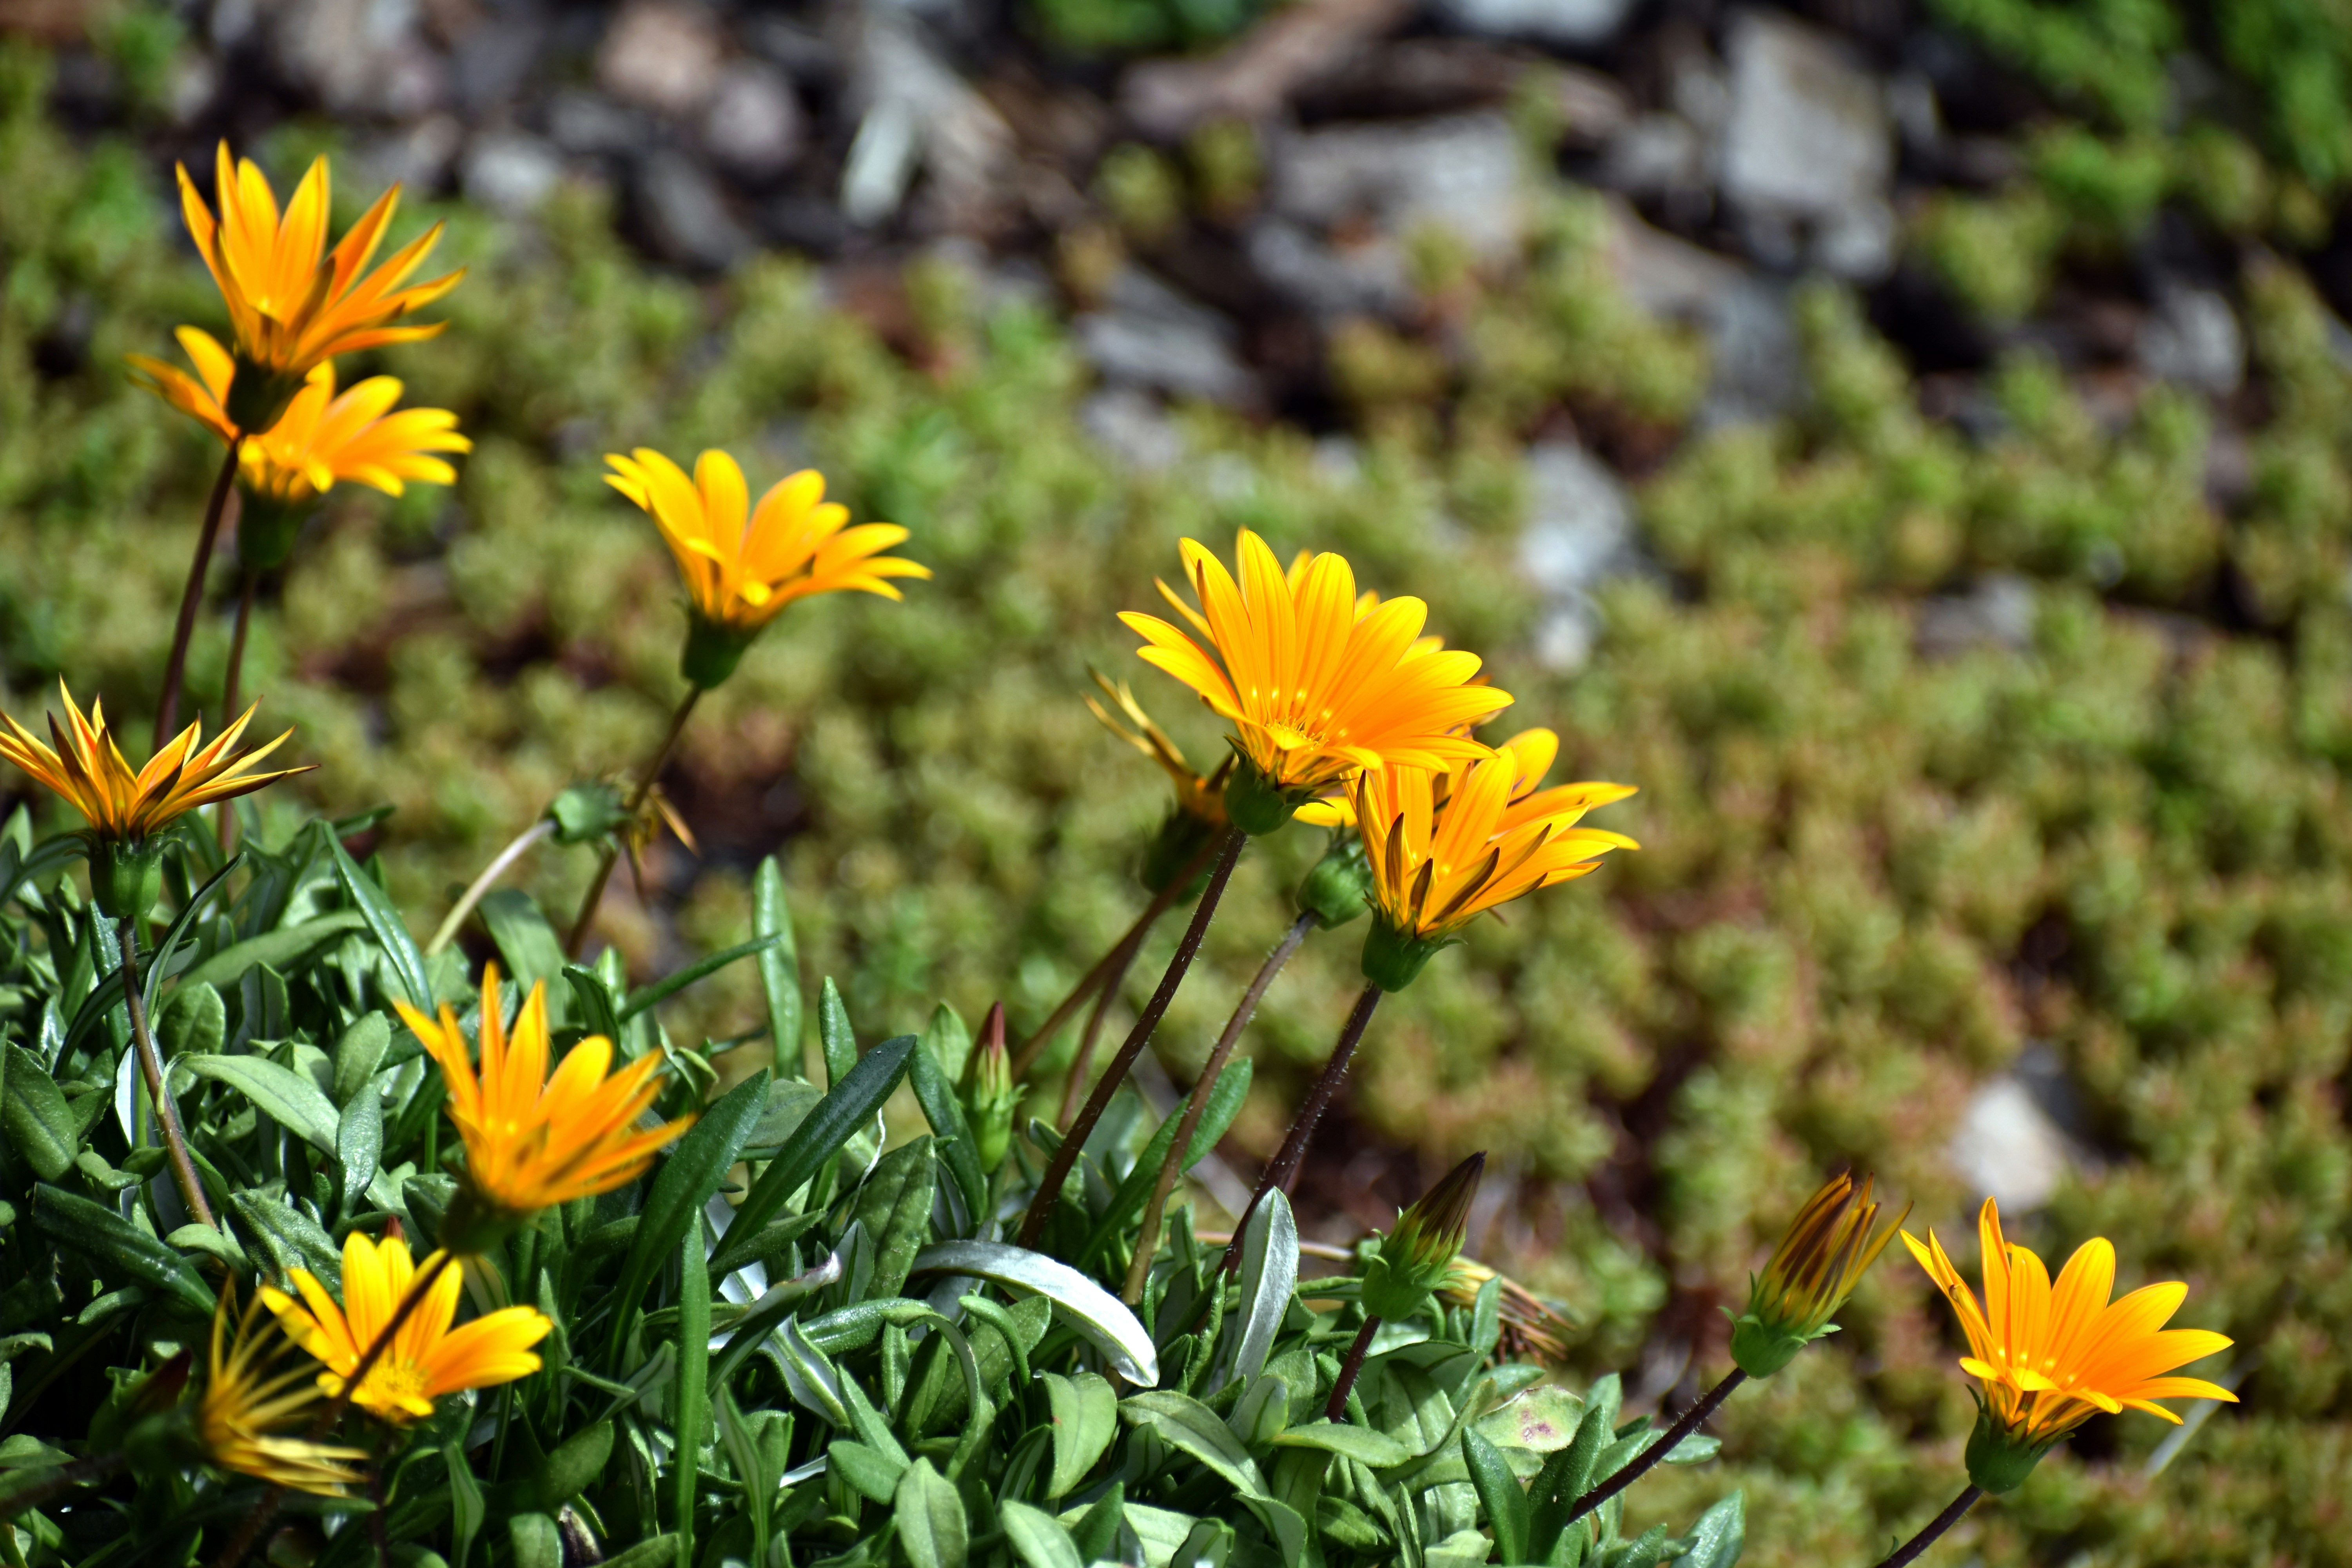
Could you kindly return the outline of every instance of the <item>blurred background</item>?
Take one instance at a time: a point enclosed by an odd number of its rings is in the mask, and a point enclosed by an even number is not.
[[[1152,605],[1181,535],[1344,550],[1369,587],[1417,594],[1519,700],[1490,733],[1556,727],[1564,777],[1638,784],[1602,820],[1645,847],[1482,924],[1383,1013],[1301,1189],[1309,1235],[1346,1243],[1471,1149],[1491,1154],[1472,1247],[1570,1313],[1570,1380],[1622,1367],[1633,1405],[1681,1403],[1717,1374],[1747,1274],[1822,1173],[1870,1169],[1968,1258],[1983,1194],[2047,1257],[2111,1235],[2129,1284],[2182,1277],[2245,1403],[2178,1433],[2144,1415],[2100,1421],[1942,1551],[1953,1563],[2352,1563],[2352,1141],[2344,1109],[2352,993],[2352,11],[2340,0],[1826,0],[1779,11],[1690,0],[0,0],[0,705],[36,726],[60,675],[143,731],[216,447],[126,381],[124,353],[168,354],[173,325],[226,326],[171,196],[174,159],[210,184],[220,138],[289,184],[331,152],[339,225],[404,181],[396,239],[446,219],[443,258],[470,267],[439,339],[373,358],[476,440],[455,489],[336,489],[287,570],[266,582],[246,684],[318,770],[281,795],[339,812],[396,805],[370,840],[418,931],[571,779],[614,774],[648,752],[680,689],[675,576],[650,523],[600,482],[606,450],[731,448],[760,485],[814,464],[857,515],[900,521],[937,575],[898,606],[847,595],[793,607],[700,713],[663,783],[698,839],[614,880],[604,928],[643,974],[749,933],[749,868],[785,858],[808,982],[836,977],[866,1040],[997,1000],[1034,1026],[1143,903],[1134,875],[1167,786],[1083,708],[1090,665],[1124,679],[1205,767],[1218,726],[1132,652],[1113,612]],[[1685,1506],[1745,1485],[1756,1564],[1867,1563],[1951,1491],[1970,1417],[1947,1311],[1897,1248],[1828,1346],[1725,1412],[1726,1460],[1644,1489]],[[1251,855],[1144,1074],[1161,1103],[1189,1081],[1322,837],[1297,827]],[[1222,1156],[1245,1180],[1326,1052],[1353,989],[1360,928],[1311,939],[1247,1037],[1259,1087]],[[194,645],[192,694],[217,724],[234,588],[224,564]],[[589,852],[538,848],[514,879],[562,912],[587,884]],[[697,993],[713,1039],[757,1026],[756,979],[740,965]],[[1174,942],[1169,923],[1109,1022],[1121,1032]],[[1048,1111],[1075,1029],[1043,1069]]]

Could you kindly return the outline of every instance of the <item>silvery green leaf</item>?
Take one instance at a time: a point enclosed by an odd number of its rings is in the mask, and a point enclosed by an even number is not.
[[[998,1520],[1012,1547],[1025,1568],[1086,1568],[1066,1529],[1051,1515],[1029,1504],[1009,1500],[1001,1505]]]
[[[1341,1455],[1375,1468],[1384,1469],[1402,1465],[1415,1457],[1414,1450],[1394,1436],[1361,1426],[1323,1419],[1286,1430],[1273,1439],[1277,1446],[1312,1447]]]
[[[1286,1196],[1277,1189],[1270,1191],[1252,1215],[1244,1233],[1240,1299],[1244,1327],[1236,1349],[1234,1375],[1246,1382],[1261,1374],[1295,1292],[1298,1272],[1298,1238],[1296,1220]]]
[[[1515,1400],[1478,1420],[1475,1425],[1481,1436],[1499,1447],[1515,1447],[1548,1454],[1564,1447],[1572,1440],[1584,1406],[1580,1397],[1557,1385],[1544,1384],[1531,1389]]]
[[[1244,1446],[1255,1450],[1275,1441],[1283,1430],[1287,1418],[1288,1389],[1283,1379],[1272,1373],[1260,1373],[1241,1395],[1227,1417],[1227,1425]]]
[[[894,1508],[899,1544],[915,1568],[964,1568],[970,1534],[961,1500],[955,1487],[922,1458],[909,1466],[898,1485]]]
[[[850,1426],[850,1415],[842,1397],[840,1374],[822,1350],[810,1342],[796,1318],[786,1320],[777,1338],[788,1389],[794,1401],[824,1417],[837,1429]]]
[[[1171,1447],[1202,1463],[1234,1487],[1244,1498],[1267,1496],[1265,1479],[1252,1457],[1223,1421],[1201,1402],[1172,1391],[1154,1390],[1135,1394],[1118,1404],[1120,1417],[1149,1431]]]
[[[1686,1568],[1736,1568],[1744,1549],[1745,1526],[1744,1492],[1736,1490],[1709,1508],[1698,1520],[1684,1542],[1685,1551],[1679,1561]]]
[[[1131,1384],[1149,1389],[1160,1380],[1157,1352],[1150,1336],[1127,1307],[1091,1279],[1055,1258],[1013,1245],[972,1240],[956,1240],[936,1244],[918,1254],[909,1275],[949,1273],[983,1279],[1010,1289],[1041,1295],[1049,1300],[1073,1330],[1104,1353],[1118,1374]]]
[[[1079,1483],[1108,1447],[1117,1434],[1117,1395],[1108,1382],[1095,1373],[1082,1372],[1068,1379],[1050,1373],[1043,1375],[1052,1418],[1053,1463],[1045,1495],[1054,1500],[1066,1495]]]

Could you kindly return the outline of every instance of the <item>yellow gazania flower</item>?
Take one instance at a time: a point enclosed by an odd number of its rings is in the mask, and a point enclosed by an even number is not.
[[[1447,1304],[1467,1313],[1474,1310],[1486,1282],[1500,1279],[1497,1304],[1501,1333],[1500,1347],[1504,1355],[1522,1359],[1538,1359],[1557,1366],[1568,1360],[1569,1340],[1576,1325],[1558,1306],[1538,1297],[1522,1284],[1479,1261],[1465,1257],[1458,1258],[1439,1295]]]
[[[1208,774],[1196,773],[1175,742],[1149,717],[1125,681],[1114,682],[1097,671],[1092,672],[1095,682],[1117,710],[1118,716],[1092,697],[1085,698],[1089,710],[1109,731],[1156,763],[1173,784],[1180,812],[1213,826],[1223,826],[1226,820],[1222,789],[1234,762],[1229,754]]]
[[[879,522],[847,528],[847,508],[823,500],[825,480],[815,470],[800,470],[772,487],[752,509],[743,471],[729,454],[713,448],[699,455],[692,479],[661,453],[640,447],[630,456],[608,455],[607,483],[652,516],[675,556],[688,590],[694,622],[709,646],[698,667],[695,644],[689,642],[687,678],[706,689],[726,679],[751,638],[785,606],[800,598],[847,589],[902,599],[891,578],[929,578],[928,566],[879,553],[908,538],[906,528]]]
[[[2028,1248],[2005,1243],[1995,1202],[1988,1197],[1979,1217],[1985,1294],[1981,1307],[1931,1230],[1926,1246],[1905,1231],[1905,1244],[1953,1305],[1971,1350],[1958,1364],[1981,1384],[1982,1419],[1968,1450],[1971,1479],[1989,1492],[2012,1489],[2045,1450],[2096,1413],[2139,1409],[2179,1425],[2181,1417],[2153,1401],[2181,1396],[2236,1402],[2231,1390],[2200,1379],[2162,1374],[2230,1347],[2232,1340],[2210,1331],[2162,1329],[2186,1299],[2187,1286],[2179,1281],[2148,1285],[2110,1302],[2116,1270],[2115,1249],[2105,1238],[2091,1238],[2070,1258],[2053,1286],[2041,1258]]]
[[[251,160],[234,160],[225,141],[216,153],[217,222],[183,164],[177,172],[184,219],[229,309],[238,360],[280,387],[275,397],[289,396],[299,379],[331,356],[432,336],[444,324],[394,325],[394,321],[446,294],[463,278],[463,269],[411,288],[401,287],[438,242],[438,224],[362,277],[396,210],[400,190],[396,184],[375,202],[329,254],[330,179],[326,159],[315,160],[280,216],[270,184]],[[262,426],[270,422],[238,395],[228,399],[240,428]]]
[[[1475,656],[1420,641],[1427,606],[1416,597],[1391,598],[1359,619],[1353,571],[1336,552],[1315,555],[1299,570],[1296,586],[1259,536],[1244,529],[1237,540],[1240,584],[1209,551],[1189,539],[1180,548],[1200,611],[1190,610],[1169,595],[1209,648],[1158,616],[1124,612],[1119,618],[1148,641],[1139,657],[1190,686],[1237,731],[1235,746],[1251,765],[1240,812],[1229,788],[1227,806],[1242,827],[1262,833],[1280,826],[1305,797],[1362,769],[1391,763],[1436,770],[1490,752],[1462,731],[1510,703],[1507,693],[1471,683],[1480,666]]]
[[[503,1308],[453,1329],[463,1271],[454,1263],[438,1267],[424,1295],[352,1396],[352,1403],[396,1424],[433,1414],[433,1401],[449,1393],[499,1384],[538,1372],[541,1359],[530,1349],[551,1331],[551,1321],[533,1307]],[[290,1275],[301,1300],[265,1284],[261,1294],[289,1335],[327,1367],[316,1379],[321,1392],[339,1396],[364,1354],[395,1315],[419,1270],[404,1238],[393,1234],[378,1242],[354,1230],[343,1246],[341,1306],[310,1270],[294,1269]],[[436,1270],[438,1253],[427,1257],[425,1270]]]
[[[1512,764],[1511,801],[1517,803],[1531,794],[1556,760],[1559,743],[1556,731],[1539,728],[1524,731],[1494,748],[1497,755],[1508,758]],[[1351,794],[1342,793],[1312,800],[1297,811],[1297,821],[1337,830],[1356,827],[1357,820]],[[1436,805],[1442,810],[1451,788],[1454,773],[1450,771],[1438,776],[1433,784]]]
[[[408,480],[446,485],[456,482],[456,471],[434,453],[470,451],[472,443],[457,430],[456,414],[433,407],[393,410],[403,391],[402,382],[388,376],[370,377],[337,395],[333,366],[325,363],[314,371],[275,425],[239,448],[240,483],[247,500],[238,531],[239,558],[249,570],[276,567],[289,553],[300,524],[322,494],[345,479],[398,497]]]
[[[234,1344],[223,1350],[236,1285],[225,1285],[213,1321],[208,1377],[194,1417],[198,1440],[211,1462],[275,1485],[332,1497],[361,1478],[347,1466],[368,1458],[362,1449],[324,1445],[280,1434],[303,1423],[320,1396],[306,1365],[274,1371],[285,1350],[273,1321],[262,1315],[263,1300],[256,1296],[240,1313]]]
[[[236,750],[257,702],[208,744],[201,744],[202,721],[192,723],[135,772],[122,756],[97,700],[86,718],[61,680],[59,689],[71,721],[64,729],[49,715],[53,750],[5,713],[0,713],[0,755],[77,806],[100,838],[134,843],[145,840],[189,810],[255,791],[276,780],[311,770],[306,767],[257,773],[250,771],[291,736],[291,729],[258,748]]]
[[[1899,1229],[1910,1208],[1886,1227],[1873,1234],[1880,1206],[1871,1199],[1872,1179],[1866,1176],[1857,1188],[1849,1173],[1840,1173],[1820,1188],[1790,1224],[1759,1278],[1753,1279],[1748,1311],[1737,1321],[1730,1351],[1735,1362],[1747,1374],[1765,1378],[1783,1368],[1803,1346],[1836,1329],[1830,1321]]]
[[[447,1110],[467,1150],[464,1186],[449,1211],[442,1240],[455,1251],[474,1252],[472,1226],[493,1231],[531,1212],[614,1189],[642,1174],[656,1152],[692,1126],[691,1116],[643,1131],[635,1123],[660,1092],[653,1079],[663,1058],[653,1053],[607,1077],[614,1047],[604,1037],[589,1037],[572,1047],[549,1076],[550,1034],[543,982],[533,984],[509,1035],[503,1025],[499,972],[493,963],[485,972],[480,1009],[480,1065],[478,1077],[454,1013],[445,1003],[437,1022],[403,1002],[395,1002],[402,1017],[443,1069],[448,1093]]]
[[[197,420],[226,445],[237,439],[238,430],[226,409],[235,382],[236,362],[230,352],[202,329],[183,325],[173,333],[196,372],[194,375],[162,361],[136,353],[126,357],[135,372],[133,379],[179,411]]]

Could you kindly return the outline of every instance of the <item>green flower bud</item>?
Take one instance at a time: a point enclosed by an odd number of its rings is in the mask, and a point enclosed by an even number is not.
[[[315,495],[302,501],[289,501],[259,491],[247,490],[244,496],[236,535],[239,563],[248,572],[267,572],[283,563],[290,554],[301,527],[318,509],[319,500]]]
[[[567,847],[598,842],[625,826],[630,820],[621,787],[604,781],[570,784],[551,801],[544,816],[556,826],[555,841]]]
[[[469,1178],[461,1177],[441,1220],[437,1237],[440,1248],[457,1258],[478,1257],[498,1247],[532,1215],[509,1210],[478,1191]]]
[[[1171,811],[1153,837],[1139,878],[1146,890],[1156,894],[1163,890],[1188,867],[1220,826],[1185,810],[1181,805]],[[1197,896],[1208,875],[1205,867],[1194,875],[1192,885],[1183,890],[1179,901],[1187,901]]]
[[[761,628],[747,630],[704,617],[698,610],[689,609],[689,630],[681,658],[681,675],[703,691],[715,689],[731,677]]]
[[[1761,1274],[1752,1278],[1748,1310],[1736,1320],[1730,1352],[1736,1363],[1751,1377],[1767,1378],[1783,1368],[1805,1345],[1838,1329],[1830,1320],[1897,1231],[1909,1207],[1886,1228],[1873,1234],[1880,1205],[1872,1201],[1870,1177],[1858,1184],[1843,1173],[1821,1187],[1790,1226]]]
[[[1001,1166],[1009,1150],[1014,1121],[1024,1097],[1012,1076],[1010,1057],[1000,1028],[988,1031],[974,1051],[967,1072],[966,1110],[982,1168],[992,1174]]]
[[[1273,833],[1289,822],[1299,802],[1290,799],[1245,757],[1240,757],[1224,788],[1224,804],[1229,821],[1253,837]]]
[[[1485,1156],[1481,1152],[1464,1161],[1404,1212],[1365,1269],[1360,1299],[1367,1315],[1391,1321],[1409,1318],[1424,1309],[1433,1294],[1445,1285],[1465,1242],[1470,1209],[1482,1178]]]
[[[164,844],[158,838],[133,843],[99,837],[93,841],[88,859],[94,902],[104,915],[117,921],[142,916],[154,903],[161,894],[161,861]]]
[[[1456,940],[1449,937],[1425,937],[1394,927],[1383,917],[1376,913],[1363,950],[1360,965],[1363,975],[1384,992],[1398,992],[1409,987],[1432,956]]]
[[[1369,907],[1373,882],[1360,835],[1349,829],[1334,833],[1328,848],[1298,888],[1296,901],[1300,912],[1313,912],[1325,929],[1343,925],[1364,913]]]
[[[1998,1495],[2015,1490],[2057,1442],[2057,1436],[2040,1443],[2029,1442],[2013,1433],[1979,1400],[1979,1415],[1965,1450],[1965,1464],[1972,1484],[1989,1493]]]

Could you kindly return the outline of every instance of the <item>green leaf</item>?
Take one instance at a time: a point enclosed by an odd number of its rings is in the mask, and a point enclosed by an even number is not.
[[[877,1297],[898,1296],[915,1258],[929,1239],[936,1182],[933,1139],[922,1136],[884,1156],[858,1194],[855,1213],[877,1245],[870,1290]],[[919,1049],[910,1059],[920,1064],[926,1058]]]
[[[625,1334],[655,1271],[673,1254],[739,1157],[747,1136],[766,1103],[768,1073],[762,1068],[706,1110],[664,1163],[645,1202],[631,1247],[611,1298],[613,1311],[609,1360],[617,1363]],[[694,1272],[703,1274],[698,1247]]]
[[[331,1292],[339,1295],[341,1288],[341,1254],[331,1237],[307,1215],[287,1204],[258,1192],[242,1191],[230,1194],[229,1208],[270,1260],[278,1288],[291,1289],[290,1272],[298,1268],[309,1271],[322,1281]]]
[[[1057,1259],[1014,1246],[973,1240],[950,1240],[927,1247],[915,1262],[913,1273],[953,1273],[987,1279],[1008,1289],[1044,1296],[1067,1319],[1070,1327],[1102,1352],[1122,1378],[1146,1389],[1159,1381],[1158,1354],[1151,1337],[1128,1308],[1090,1278]]]
[[[803,1121],[813,1108],[823,1099],[825,1091],[803,1079],[779,1077],[772,1081],[765,1109],[748,1137],[747,1149],[767,1151],[772,1156]]]
[[[1018,1501],[1005,1501],[999,1509],[999,1522],[1024,1568],[1087,1568],[1068,1531],[1060,1521],[1038,1508]]]
[[[789,939],[784,933],[770,933],[707,956],[650,985],[630,993],[618,1014],[624,1022],[650,1009],[693,984],[740,960],[775,948]]]
[[[1539,1384],[1475,1423],[1481,1436],[1495,1445],[1549,1454],[1567,1447],[1577,1432],[1585,1401],[1569,1391],[1553,1384]]]
[[[873,1118],[898,1086],[918,1041],[908,1034],[882,1043],[862,1057],[801,1123],[786,1144],[756,1180],[730,1226],[729,1239],[710,1263],[715,1273],[729,1273],[754,1254],[751,1248],[761,1227],[849,1138]]]
[[[382,1012],[370,1012],[360,1016],[340,1034],[333,1050],[332,1097],[336,1104],[345,1106],[372,1083],[391,1040],[391,1019]]]
[[[834,1441],[827,1449],[828,1461],[835,1473],[851,1489],[874,1502],[887,1505],[893,1501],[908,1464],[903,1458],[892,1458],[863,1443],[846,1439]]]
[[[800,985],[797,947],[782,873],[774,856],[762,858],[753,880],[753,931],[756,937],[778,939],[758,954],[758,966],[766,995],[776,1072],[779,1078],[801,1078],[803,1000]]]
[[[1120,1417],[1148,1430],[1176,1449],[1200,1461],[1234,1486],[1245,1498],[1267,1497],[1265,1480],[1253,1458],[1222,1418],[1202,1403],[1173,1391],[1146,1390],[1118,1403]]]
[[[56,1181],[72,1167],[80,1143],[79,1128],[63,1093],[37,1057],[11,1043],[5,1047],[5,1070],[0,1070],[0,1131],[5,1131],[9,1144],[44,1181]],[[117,1069],[127,1072],[136,1070],[127,1059]]]
[[[406,926],[380,887],[357,866],[341,842],[331,833],[326,839],[341,884],[383,950],[409,1004],[421,1011],[430,1012],[435,999],[421,953]]]
[[[617,1042],[622,1033],[616,992],[593,970],[579,964],[568,964],[562,973],[573,996],[579,1023],[589,1034]]]
[[[989,1180],[981,1166],[977,1147],[953,1087],[953,1079],[943,1068],[933,1047],[926,1043],[910,1057],[910,1079],[918,1102],[936,1135],[945,1141],[940,1152],[962,1198],[964,1210],[976,1229],[988,1215]],[[939,1027],[935,1014],[934,1033]]]
[[[1679,1561],[1683,1568],[1735,1568],[1743,1552],[1745,1538],[1744,1491],[1736,1490],[1712,1506],[1700,1517],[1685,1541],[1685,1551]]]
[[[229,874],[244,860],[244,851],[233,855],[187,900],[150,956],[142,987],[144,1007],[152,1018],[157,1011],[160,988],[191,928],[214,892],[222,887]]]
[[[1529,1506],[1522,1487],[1496,1447],[1475,1426],[1465,1429],[1462,1435],[1463,1454],[1471,1479],[1493,1529],[1497,1557],[1502,1563],[1514,1564],[1528,1562]]]
[[[1081,1515],[1070,1531],[1082,1559],[1090,1563],[1113,1558],[1117,1553],[1118,1535],[1126,1518],[1124,1484],[1115,1479],[1105,1494]]]
[[[169,1060],[184,1055],[208,1055],[219,1052],[226,1036],[226,1004],[218,992],[209,984],[184,983],[174,987],[154,1016],[154,1029],[162,1053]]]
[[[367,923],[358,910],[337,910],[305,922],[255,936],[224,948],[181,974],[181,986],[200,984],[226,989],[236,984],[253,967],[263,963],[283,973],[298,969],[312,955]]]
[[[604,1560],[603,1568],[673,1568],[678,1560],[679,1538],[674,1531],[649,1538]]]
[[[819,1032],[829,1087],[837,1087],[859,1059],[853,1028],[838,988],[830,975],[822,984],[819,1008]]]
[[[356,1213],[361,1200],[378,1173],[383,1137],[381,1100],[376,1093],[364,1090],[350,1100],[339,1119],[336,1155],[341,1176],[342,1214],[347,1216]]]
[[[210,1056],[187,1058],[175,1068],[226,1084],[243,1094],[273,1121],[327,1155],[337,1154],[341,1116],[334,1104],[310,1077],[257,1056]]]
[[[896,1493],[894,1510],[899,1544],[914,1568],[963,1568],[970,1539],[962,1502],[954,1486],[931,1467],[928,1459],[917,1459],[901,1477]]]
[[[1124,1237],[1129,1223],[1144,1210],[1174,1140],[1181,1116],[1171,1116],[1158,1128],[1091,1229],[1077,1256],[1081,1265],[1089,1265]],[[1187,1151],[1183,1169],[1189,1171],[1216,1146],[1245,1101],[1255,1071],[1251,1062],[1244,1060],[1231,1062],[1221,1071]]]
[[[694,1516],[698,1492],[698,1457],[710,1427],[708,1380],[710,1329],[710,1293],[698,1209],[688,1215],[694,1222],[680,1238],[680,1288],[677,1339],[678,1368],[675,1391],[673,1430],[677,1442],[672,1459],[673,1517],[679,1525],[678,1558],[683,1564],[694,1563]]]
[[[537,902],[519,889],[494,889],[479,900],[478,910],[515,984],[526,991],[534,982],[553,982],[562,973],[567,963],[559,937]]]
[[[1663,1557],[1667,1541],[1665,1526],[1661,1524],[1653,1526],[1633,1543],[1621,1543],[1605,1553],[1601,1561],[1609,1568],[1655,1568]]]
[[[1057,1500],[1075,1489],[1102,1457],[1117,1436],[1118,1399],[1109,1382],[1097,1374],[1082,1371],[1068,1378],[1049,1373],[1043,1375],[1051,1414],[1054,1460],[1044,1496]]]
[[[1395,1437],[1364,1427],[1324,1419],[1285,1430],[1272,1440],[1278,1446],[1309,1447],[1340,1455],[1376,1469],[1403,1465],[1416,1457],[1415,1450]]]
[[[454,1568],[466,1568],[468,1552],[485,1518],[484,1501],[479,1486],[473,1476],[459,1442],[452,1441],[443,1450],[452,1500],[453,1523],[453,1543],[456,1553]]]
[[[943,1001],[938,1003],[922,1037],[923,1047],[934,1058],[943,1077],[950,1086],[962,1083],[973,1039],[969,1027],[952,1006]]]
[[[1721,1439],[1704,1435],[1695,1434],[1683,1439],[1664,1459],[1664,1463],[1679,1466],[1699,1464],[1714,1458],[1720,1451],[1722,1445]]]
[[[1295,1218],[1286,1196],[1277,1186],[1268,1191],[1244,1228],[1239,1300],[1244,1329],[1235,1352],[1234,1376],[1245,1384],[1262,1373],[1296,1289],[1299,1263],[1298,1236]]]
[[[1584,1409],[1572,1441],[1551,1456],[1529,1489],[1530,1520],[1528,1550],[1532,1559],[1546,1560],[1568,1522],[1570,1509],[1592,1483],[1594,1469],[1603,1451],[1613,1440],[1613,1426],[1622,1398],[1622,1384],[1613,1373],[1595,1382],[1587,1394]]]
[[[19,858],[14,854],[15,845],[0,851],[0,904],[12,898],[19,888],[86,856],[86,843],[78,832],[47,839]],[[11,816],[12,825],[18,819]]]
[[[30,1208],[31,1223],[57,1244],[68,1247],[152,1290],[168,1293],[182,1305],[205,1317],[211,1316],[216,1298],[190,1262],[111,1210],[44,1183],[36,1185]]]
[[[518,1501],[522,1508],[553,1513],[593,1484],[604,1472],[614,1445],[614,1432],[611,1423],[604,1420],[572,1434],[532,1467],[523,1479]]]
[[[563,1557],[561,1534],[554,1521],[546,1514],[532,1512],[511,1515],[508,1521],[512,1551],[513,1568],[562,1568]]]

